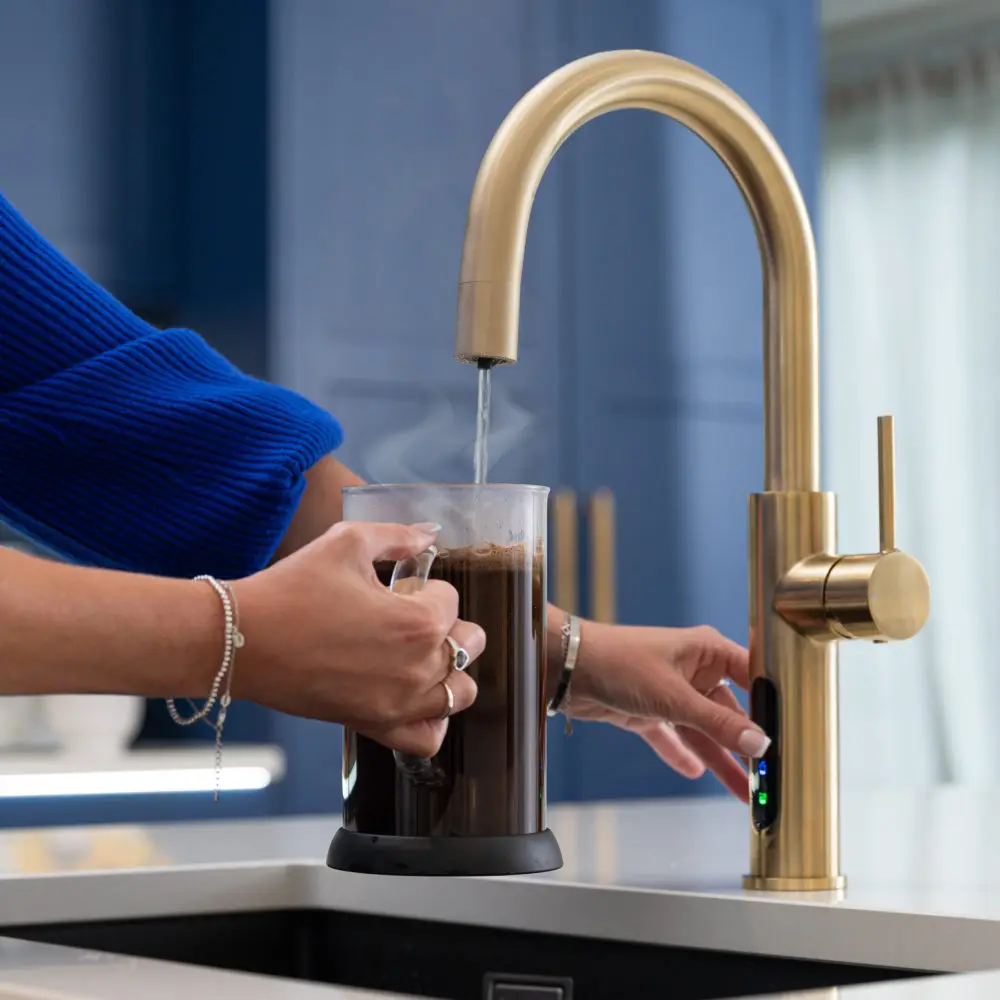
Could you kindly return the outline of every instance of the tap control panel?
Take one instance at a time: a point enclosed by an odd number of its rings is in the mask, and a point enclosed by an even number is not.
[[[752,682],[750,696],[750,717],[772,740],[763,758],[751,762],[750,774],[751,816],[754,827],[759,831],[767,830],[775,821],[778,815],[780,787],[780,767],[779,698],[777,689],[773,682],[765,677],[758,677]]]

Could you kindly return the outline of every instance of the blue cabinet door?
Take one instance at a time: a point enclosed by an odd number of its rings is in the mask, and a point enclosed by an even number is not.
[[[726,168],[700,140],[677,124],[644,112],[625,112],[590,122],[566,147],[566,209],[574,251],[563,294],[572,304],[574,391],[565,419],[574,436],[575,485],[583,493],[609,487],[616,498],[618,616],[622,622],[676,626],[710,623],[741,643],[747,640],[746,497],[763,486],[761,264],[751,221]],[[808,0],[684,0],[638,4],[584,3],[572,6],[570,38],[576,53],[619,47],[653,48],[691,61],[720,77],[755,108],[782,144],[809,204],[813,206],[818,167],[819,77],[817,12]],[[710,777],[694,784],[673,774],[638,739],[606,727],[579,726],[570,738],[568,795],[583,799],[719,792],[722,788]]]

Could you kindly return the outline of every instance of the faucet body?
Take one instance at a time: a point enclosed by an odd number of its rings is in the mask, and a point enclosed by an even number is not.
[[[765,459],[763,492],[751,496],[749,506],[751,716],[772,736],[772,748],[751,770],[751,862],[746,887],[770,890],[840,889],[839,816],[837,639],[902,639],[918,632],[929,613],[929,586],[921,564],[895,549],[892,528],[892,418],[880,423],[882,507],[886,515],[880,552],[861,556],[835,556],[835,497],[820,491],[818,306],[815,246],[807,212],[793,173],[776,141],[751,108],[716,78],[681,60],[653,52],[630,50],[593,54],[557,70],[525,95],[499,127],[482,161],[471,198],[461,264],[455,357],[469,363],[503,364],[517,361],[519,301],[524,249],[532,202],[546,167],[563,142],[580,126],[599,115],[625,108],[645,108],[678,120],[700,136],[721,158],[741,190],[755,225],[762,261]]]

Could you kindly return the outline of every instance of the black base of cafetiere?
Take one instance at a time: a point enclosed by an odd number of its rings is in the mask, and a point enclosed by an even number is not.
[[[409,876],[495,876],[539,873],[562,868],[563,860],[557,840],[549,829],[533,834],[502,836],[403,837],[399,836],[382,836],[348,831],[342,828],[334,836],[327,855],[327,865],[333,869],[366,874]]]

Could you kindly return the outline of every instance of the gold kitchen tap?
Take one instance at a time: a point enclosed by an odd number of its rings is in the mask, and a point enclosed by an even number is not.
[[[628,107],[653,110],[685,124],[717,153],[742,191],[756,229],[762,259],[765,451],[764,491],[749,497],[751,716],[772,736],[772,748],[751,769],[751,864],[745,887],[768,890],[825,890],[843,887],[839,850],[837,640],[854,638],[881,641],[907,639],[920,631],[929,613],[929,582],[919,562],[895,549],[892,418],[879,419],[881,550],[872,554],[841,556],[835,554],[835,496],[820,491],[818,316],[815,247],[808,215],[793,173],[776,141],[752,109],[716,78],[681,60],[653,52],[627,50],[593,54],[557,70],[526,94],[499,127],[480,166],[469,208],[460,273],[455,358],[468,363],[512,363],[517,360],[519,301],[524,248],[534,195],[553,154],[578,127],[600,115]]]

